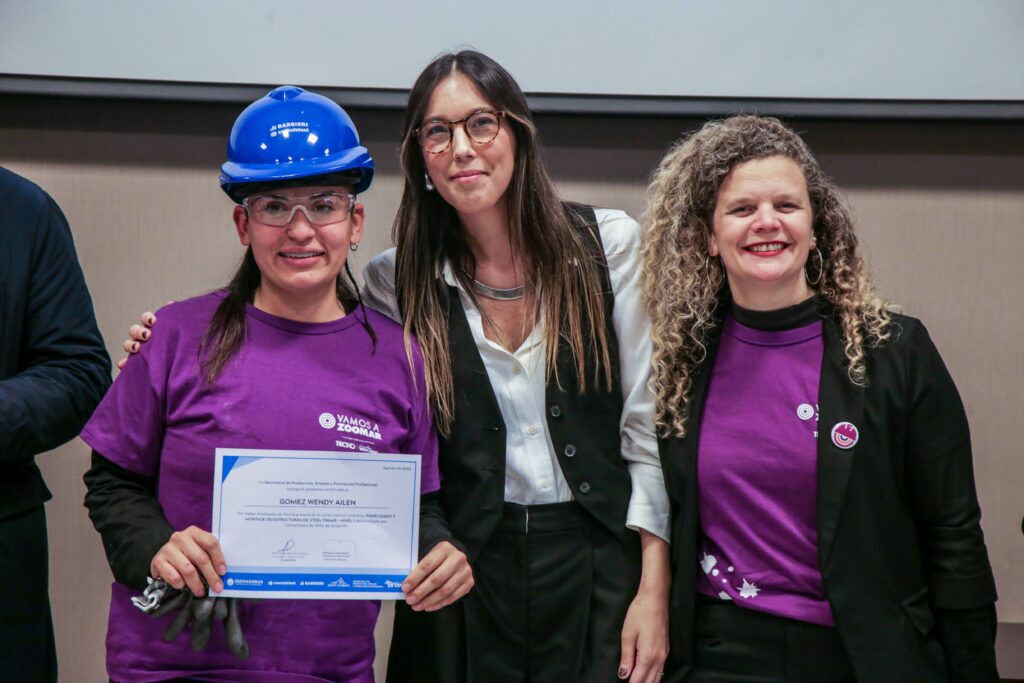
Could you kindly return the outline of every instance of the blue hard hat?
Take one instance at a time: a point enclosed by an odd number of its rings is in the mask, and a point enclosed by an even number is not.
[[[354,179],[353,192],[359,195],[370,186],[374,171],[373,161],[367,149],[361,146],[356,128],[344,109],[330,99],[295,86],[281,86],[249,105],[238,117],[233,125],[227,147],[227,160],[221,167],[220,181],[222,189],[237,203],[246,195],[244,185],[281,182],[337,174],[349,175]]]

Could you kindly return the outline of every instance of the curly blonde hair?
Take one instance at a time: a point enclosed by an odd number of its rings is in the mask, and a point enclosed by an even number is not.
[[[651,315],[654,349],[651,386],[657,397],[656,424],[661,435],[684,436],[693,380],[731,297],[720,259],[708,257],[718,192],[731,170],[744,161],[776,156],[789,158],[800,166],[807,184],[813,216],[813,233],[822,258],[809,257],[806,269],[819,297],[831,304],[841,332],[849,379],[858,386],[867,384],[866,349],[889,339],[891,318],[887,303],[877,296],[860,253],[847,204],[831,179],[827,177],[801,138],[775,118],[746,115],[710,122],[675,144],[660,163],[648,188],[648,207],[644,222],[643,289]]]

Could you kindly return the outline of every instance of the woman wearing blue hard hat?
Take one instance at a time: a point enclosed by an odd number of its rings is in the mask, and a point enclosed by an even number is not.
[[[114,572],[107,640],[107,666],[111,680],[123,683],[180,680],[298,683],[336,681],[371,683],[378,601],[216,599],[227,564],[217,539],[209,532],[216,447],[421,454],[424,515],[430,516],[438,485],[436,440],[424,389],[425,379],[418,349],[393,322],[363,306],[346,257],[361,242],[364,212],[355,195],[370,187],[374,164],[346,113],[330,100],[298,88],[282,86],[244,110],[234,125],[221,175],[222,188],[236,203],[232,219],[246,255],[227,288],[161,308],[161,331],[127,364],[81,436],[94,449],[86,502]],[[332,414],[376,424],[372,437],[348,432],[342,441],[318,419],[328,406]],[[155,579],[172,587],[154,618],[135,608],[132,597]],[[453,600],[469,589],[472,576],[464,562],[448,574],[430,573]],[[217,617],[224,617],[225,628],[211,626]]]
[[[623,212],[565,204],[559,199],[543,164],[532,116],[519,85],[501,66],[481,53],[466,51],[439,57],[416,80],[407,106],[402,158],[406,185],[393,232],[397,246],[375,259],[364,272],[367,304],[400,320],[421,345],[433,416],[441,431],[441,510],[421,523],[421,546],[431,549],[405,585],[410,610],[398,602],[387,678],[394,683],[596,682],[628,679],[634,683],[654,683],[667,650],[668,508],[653,428],[654,398],[647,386],[651,350],[648,319],[640,302],[639,225]],[[467,554],[472,563],[475,587],[467,600],[444,607],[464,591]],[[144,340],[145,327],[133,326],[127,351]]]
[[[466,549],[473,567],[475,588],[463,601],[428,615],[436,604],[421,573],[415,570],[406,584],[408,606],[398,602],[388,679],[396,683],[453,683],[657,681],[667,648],[668,508],[653,429],[653,396],[647,388],[650,354],[649,322],[639,298],[639,225],[623,212],[562,203],[544,167],[533,120],[522,91],[506,70],[483,54],[468,51],[440,56],[423,71],[413,87],[406,112],[402,156],[406,187],[393,229],[397,248],[375,258],[364,271],[368,303],[401,319],[407,333],[416,334],[423,352],[434,417],[440,432],[441,499],[453,542]]]

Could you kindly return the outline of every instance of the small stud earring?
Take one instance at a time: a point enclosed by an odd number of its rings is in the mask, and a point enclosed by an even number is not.
[[[424,174],[425,184],[425,189],[428,191],[433,191],[435,188],[431,181],[429,174],[425,172]]]

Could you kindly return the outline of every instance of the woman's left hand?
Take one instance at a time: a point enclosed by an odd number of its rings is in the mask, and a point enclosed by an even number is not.
[[[621,635],[622,652],[618,673],[619,678],[634,683],[660,683],[668,651],[668,603],[669,581],[668,543],[656,536],[641,530],[643,554],[643,566],[640,587],[627,612]]]
[[[451,604],[465,595],[471,590],[475,583],[471,567],[465,554],[448,541],[442,541],[432,548],[415,567],[403,583],[402,588],[408,605],[417,611],[434,611]]]

